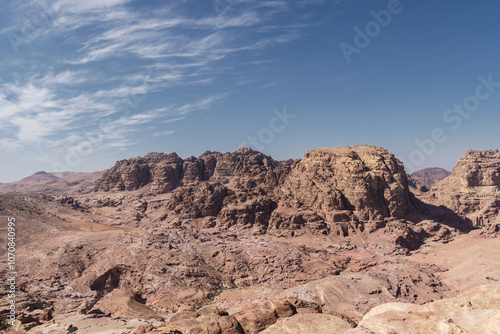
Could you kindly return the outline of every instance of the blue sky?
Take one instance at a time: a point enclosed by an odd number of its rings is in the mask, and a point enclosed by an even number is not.
[[[166,152],[175,151],[182,157],[197,156],[206,151],[234,151],[240,146],[251,146],[278,159],[298,158],[313,148],[366,144],[385,147],[405,161],[408,171],[434,166],[450,169],[468,149],[499,149],[500,91],[500,3],[496,1],[429,1],[309,0],[283,1],[215,0],[141,1],[119,0],[53,0],[49,1],[0,1],[0,182],[14,181],[40,170],[51,172],[64,170],[93,171],[109,168],[118,160],[157,151]]]

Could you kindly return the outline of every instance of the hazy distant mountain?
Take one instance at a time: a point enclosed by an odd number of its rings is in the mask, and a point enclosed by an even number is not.
[[[87,193],[92,191],[95,181],[102,176],[103,172],[93,172],[89,173],[75,172],[66,172],[48,173],[44,171],[40,171],[17,182],[6,183],[0,184],[0,192],[9,192],[13,191],[20,192],[33,192],[56,193],[65,193],[69,194],[82,193]]]
[[[412,181],[429,189],[436,183],[451,175],[451,172],[446,170],[442,168],[436,168],[427,168],[413,173],[409,175],[410,181]]]

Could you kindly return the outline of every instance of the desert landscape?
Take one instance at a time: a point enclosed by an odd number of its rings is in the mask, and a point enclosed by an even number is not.
[[[499,61],[500,1],[326,0],[25,0],[0,2],[0,293],[0,334],[500,334],[500,80]]]
[[[181,158],[176,153],[155,153],[120,161],[106,171],[93,173],[37,173],[20,181],[0,185],[0,221],[15,217],[17,238],[16,260],[17,280],[15,326],[8,326],[8,295],[3,290],[0,299],[3,331],[38,333],[247,333],[497,333],[500,326],[500,191],[500,154],[498,150],[468,152],[459,160],[451,173],[436,168],[407,175],[403,163],[381,147],[359,146],[318,149],[307,152],[302,159],[281,161],[249,148],[229,153],[207,152],[198,157]],[[7,275],[7,262],[2,259],[2,276]],[[7,224],[2,224],[0,233],[7,234]],[[7,249],[6,239],[1,239],[0,247]]]

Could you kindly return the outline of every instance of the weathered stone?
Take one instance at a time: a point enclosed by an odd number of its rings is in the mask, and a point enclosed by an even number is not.
[[[451,175],[443,180],[434,184],[430,192],[420,197],[425,202],[436,205],[441,205],[459,214],[468,220],[471,226],[487,226],[494,223],[498,215],[500,215],[500,152],[497,150],[491,151],[470,151],[461,158],[456,165]]]

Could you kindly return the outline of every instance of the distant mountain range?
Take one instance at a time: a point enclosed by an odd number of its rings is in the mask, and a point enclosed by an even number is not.
[[[32,175],[22,179],[20,181],[0,184],[0,192],[40,192],[52,194],[66,193],[67,194],[81,194],[90,192],[93,189],[95,181],[102,176],[103,172],[93,172],[89,173],[73,172],[66,172],[48,173],[44,171],[39,171]]]

